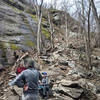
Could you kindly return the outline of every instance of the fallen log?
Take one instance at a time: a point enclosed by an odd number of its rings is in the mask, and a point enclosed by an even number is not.
[[[18,62],[19,62],[24,58],[30,54],[27,52],[19,58],[17,60],[14,64],[13,68],[12,66],[12,71],[14,71],[16,66],[17,66]]]

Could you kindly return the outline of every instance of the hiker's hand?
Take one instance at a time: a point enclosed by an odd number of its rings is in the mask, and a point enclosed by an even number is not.
[[[7,84],[9,85],[7,86],[12,86],[11,82]]]
[[[9,86],[13,86],[13,82],[9,82],[8,85]]]
[[[39,84],[42,84],[41,80],[40,82],[39,80]]]
[[[28,90],[28,86],[26,85],[24,85],[24,91],[27,91]]]

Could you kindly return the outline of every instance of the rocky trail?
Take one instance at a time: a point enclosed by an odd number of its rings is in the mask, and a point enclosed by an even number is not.
[[[52,89],[53,97],[51,97],[47,100],[100,100],[100,79],[100,75],[98,69],[95,68],[93,71],[87,71],[86,68],[84,68],[78,58],[77,52],[76,49],[72,49],[70,48],[64,49],[64,46],[59,42],[57,43],[55,48],[56,48],[53,52],[49,52],[49,57],[48,55],[40,56],[39,57],[37,61],[38,61],[40,72],[46,71],[48,74],[49,80],[53,80],[53,85]],[[11,88],[9,87],[8,86],[8,82],[12,80],[15,76],[15,75],[12,71],[12,67],[9,67],[5,69],[0,73],[0,100],[19,100],[20,95],[21,97],[22,90],[15,86]]]
[[[53,95],[48,94],[50,95],[49,96],[48,100],[100,100],[100,48],[95,48],[95,43],[96,41],[94,37],[98,37],[93,33],[96,33],[91,31],[91,62],[92,70],[87,69],[88,67],[86,55],[86,47],[85,49],[86,44],[84,40],[84,36],[83,32],[80,32],[84,29],[82,24],[81,23],[79,19],[79,21],[68,13],[61,11],[57,9],[50,9],[50,12],[52,27],[54,27],[53,31],[54,45],[54,49],[51,49],[51,40],[50,27],[47,16],[49,11],[48,8],[43,7],[43,12],[41,22],[41,34],[43,45],[41,46],[43,50],[41,55],[37,55],[39,54],[34,50],[36,50],[37,42],[37,36],[38,22],[35,9],[30,4],[32,0],[0,0],[0,100],[20,100],[22,89],[19,88],[15,86],[14,87],[10,87],[8,86],[8,82],[12,80],[16,77],[15,70],[16,72],[16,66],[15,68],[16,62],[16,57],[22,58],[24,54],[25,55],[28,51],[28,56],[32,58],[36,63],[35,64],[36,68],[39,69],[40,73],[41,73],[45,71],[48,73],[49,80],[49,84],[51,81],[51,85],[52,89],[51,90]],[[96,30],[96,27],[93,23],[94,28],[92,28]],[[16,56],[15,58],[14,52],[16,51]],[[67,33],[68,35],[66,39],[66,37]],[[66,24],[67,21],[68,27]],[[19,59],[18,64],[20,61]],[[82,18],[77,18],[80,19]]]

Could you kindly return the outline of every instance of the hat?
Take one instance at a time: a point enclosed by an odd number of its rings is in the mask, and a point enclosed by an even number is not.
[[[28,58],[24,61],[27,61],[25,62],[27,67],[31,67],[34,68],[34,60],[32,58]]]
[[[43,75],[47,75],[47,72],[42,72]]]

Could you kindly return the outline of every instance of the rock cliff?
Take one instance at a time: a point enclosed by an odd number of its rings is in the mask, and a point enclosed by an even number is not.
[[[36,39],[37,25],[37,21],[36,14],[34,10],[30,5],[30,2],[28,0],[22,1],[24,0],[0,0],[0,55],[1,53],[0,58],[1,63],[3,61],[7,62],[6,64],[11,61],[12,64],[14,58],[13,53],[14,51],[19,49],[24,50],[28,50],[32,48],[36,47]],[[53,23],[55,26],[55,33],[59,33],[61,32],[64,33],[64,22],[62,20],[64,16],[63,15],[64,12],[57,10],[52,9],[51,12],[53,19],[52,18]],[[50,38],[49,25],[47,17],[47,13],[44,13],[43,11],[42,26],[43,39],[48,40]],[[72,32],[73,31],[78,29],[75,30],[75,25],[78,28],[78,22],[73,19],[68,13],[67,15],[69,22],[69,28]],[[11,60],[9,62],[8,60],[10,56]],[[77,26],[76,24],[77,22]],[[59,26],[60,24],[60,28]],[[60,30],[60,32],[58,31]]]

